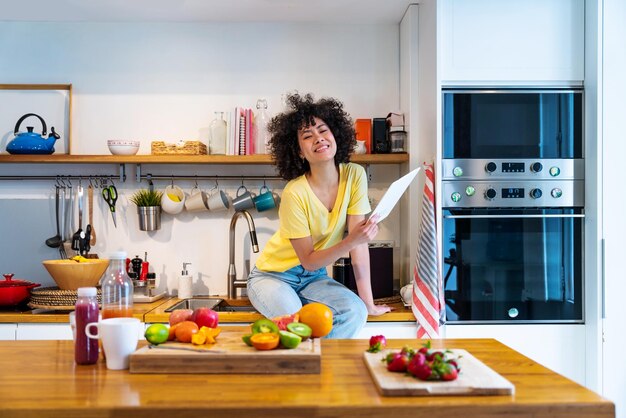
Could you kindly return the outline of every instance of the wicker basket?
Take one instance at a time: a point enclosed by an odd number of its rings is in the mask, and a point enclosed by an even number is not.
[[[207,148],[205,144],[199,141],[182,141],[177,144],[166,143],[163,141],[153,141],[151,144],[151,153],[154,155],[207,155]]]
[[[77,299],[77,290],[62,290],[57,287],[44,287],[46,288],[32,289],[31,292],[31,297],[28,306],[33,309],[63,310],[68,311],[74,310]],[[100,287],[97,287],[97,297],[98,303],[101,303],[101,291]]]

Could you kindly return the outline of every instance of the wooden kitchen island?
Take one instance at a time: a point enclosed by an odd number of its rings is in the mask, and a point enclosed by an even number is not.
[[[464,348],[515,385],[515,394],[511,396],[464,396],[380,397],[363,361],[362,354],[367,347],[366,340],[322,340],[322,374],[304,375],[146,374],[131,374],[126,371],[109,371],[102,360],[94,366],[75,366],[72,341],[0,341],[0,417],[32,418],[57,417],[108,417],[157,418],[188,417],[261,418],[355,417],[390,418],[417,417],[431,418],[532,417],[560,418],[585,417],[615,417],[615,409],[612,403],[589,390],[549,370],[496,341],[488,339],[451,339],[433,341],[433,347]],[[415,340],[390,340],[389,347],[399,348],[406,344],[416,347],[422,344]]]

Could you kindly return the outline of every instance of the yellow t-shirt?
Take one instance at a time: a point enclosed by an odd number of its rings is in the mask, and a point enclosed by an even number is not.
[[[345,231],[347,215],[365,215],[371,211],[367,193],[367,180],[365,172],[362,166],[351,163],[339,165],[339,184],[337,196],[332,211],[329,211],[313,192],[304,175],[290,181],[286,186],[282,194],[279,212],[280,227],[278,231],[271,237],[257,261],[256,266],[259,270],[282,272],[301,264],[289,239],[303,238],[311,235],[313,242],[314,250],[326,249],[340,242]]]

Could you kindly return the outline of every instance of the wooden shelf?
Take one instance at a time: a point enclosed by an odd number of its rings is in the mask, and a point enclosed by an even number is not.
[[[41,155],[17,155],[1,154],[0,163],[17,163],[56,164],[221,164],[268,165],[272,164],[271,156],[267,155],[229,156],[217,155],[136,155],[130,156],[108,155],[71,155],[63,154]],[[405,153],[397,154],[369,154],[352,156],[351,161],[360,164],[398,164],[408,162],[409,156]]]

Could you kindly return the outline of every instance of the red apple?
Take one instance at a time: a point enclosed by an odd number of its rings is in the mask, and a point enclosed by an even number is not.
[[[190,320],[194,322],[200,327],[205,326],[211,328],[217,328],[219,320],[218,313],[211,309],[206,307],[202,307],[194,310]]]
[[[184,321],[189,321],[193,313],[193,311],[189,309],[177,309],[170,313],[169,320],[170,326],[171,326]]]

